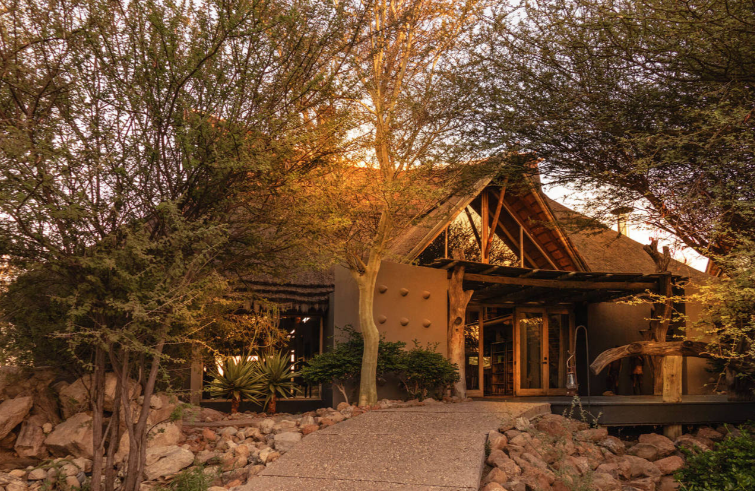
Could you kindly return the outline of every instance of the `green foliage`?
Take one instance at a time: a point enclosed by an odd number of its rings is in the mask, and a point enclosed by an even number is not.
[[[436,351],[434,346],[421,347],[415,339],[415,347],[402,353],[397,368],[399,378],[410,395],[421,400],[427,397],[438,395],[439,392],[460,379],[457,365],[449,361],[441,354]]]
[[[300,370],[299,374],[307,384],[314,385],[325,383],[334,383],[342,394],[348,403],[349,399],[346,389],[346,385],[357,380],[361,372],[364,343],[362,335],[351,326],[347,326],[341,329],[347,336],[346,341],[338,342],[332,350],[316,355]],[[378,349],[377,373],[379,377],[394,373],[400,369],[400,359],[405,343],[401,342],[388,342],[381,336]]]
[[[221,366],[212,371],[213,380],[208,384],[207,389],[211,396],[231,399],[236,410],[241,400],[246,400],[259,403],[262,395],[262,385],[257,362],[245,357],[238,358],[226,357],[222,362]]]
[[[214,476],[205,472],[204,466],[195,466],[182,471],[178,474],[166,485],[160,486],[163,491],[207,491],[212,484]]]
[[[298,375],[291,370],[291,362],[287,351],[277,351],[261,356],[260,360],[255,362],[255,370],[257,374],[258,391],[261,397],[264,397],[264,406],[270,408],[275,412],[274,407],[271,403],[277,396],[288,397],[294,395],[299,390],[298,386],[294,383],[293,378]]]
[[[742,429],[742,436],[728,438],[717,444],[713,450],[699,453],[694,453],[686,449],[687,458],[685,467],[676,472],[675,477],[681,484],[681,489],[685,491],[742,491],[755,489],[755,436]]]

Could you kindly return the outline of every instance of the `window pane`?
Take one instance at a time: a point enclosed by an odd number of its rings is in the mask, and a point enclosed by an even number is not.
[[[541,313],[524,312],[519,323],[520,335],[520,389],[542,389],[542,363],[541,359],[542,349],[542,340],[543,318]]]

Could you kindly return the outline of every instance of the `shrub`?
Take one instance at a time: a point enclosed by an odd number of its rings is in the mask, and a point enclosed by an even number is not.
[[[288,353],[283,351],[275,351],[261,357],[260,361],[256,362],[255,367],[257,371],[258,392],[264,399],[264,405],[270,413],[275,414],[277,403],[277,396],[279,395],[284,397],[295,394],[299,389],[292,378],[298,375],[290,369],[292,363],[289,359]]]
[[[348,336],[346,341],[337,343],[333,349],[327,352],[316,355],[300,370],[299,374],[307,384],[314,385],[325,383],[334,383],[348,404],[349,399],[346,389],[346,385],[359,379],[361,368],[364,345],[362,334],[348,325],[341,329]],[[377,373],[379,377],[399,371],[400,358],[405,342],[386,342],[382,336],[379,342]]]
[[[399,378],[410,395],[421,400],[425,398],[430,394],[436,394],[460,379],[457,365],[452,363],[439,353],[435,351],[435,346],[428,346],[423,349],[415,339],[415,347],[408,351],[403,352],[400,358]]]
[[[717,445],[713,450],[696,454],[688,450],[683,449],[687,456],[686,466],[675,473],[675,478],[680,482],[682,491],[742,491],[755,489],[755,437],[743,429],[741,436],[727,439]]]
[[[219,397],[231,399],[231,413],[237,413],[242,398],[256,403],[260,402],[262,389],[257,363],[248,356],[238,360],[232,357],[228,357],[223,360],[222,365],[211,372],[213,379],[208,386],[208,392],[214,397]]]
[[[168,484],[160,488],[165,491],[207,491],[215,477],[211,473],[207,474],[202,466],[197,466],[185,470],[181,472]]]

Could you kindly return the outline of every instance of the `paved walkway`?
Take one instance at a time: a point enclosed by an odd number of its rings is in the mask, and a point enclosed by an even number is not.
[[[483,467],[485,436],[504,419],[524,415],[530,417],[550,411],[547,403],[517,403],[476,401],[459,404],[434,404],[418,407],[373,411],[311,434],[243,487],[243,491],[440,491],[477,491]]]

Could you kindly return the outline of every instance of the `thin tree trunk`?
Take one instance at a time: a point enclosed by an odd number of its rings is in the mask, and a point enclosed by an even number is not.
[[[117,377],[114,398],[114,410],[111,416],[109,439],[107,449],[105,469],[105,481],[104,491],[114,491],[115,487],[115,480],[116,474],[114,466],[115,460],[115,454],[120,443],[121,433],[121,420],[123,411],[119,402],[121,399],[121,392],[122,388],[121,379]],[[112,345],[108,348],[112,352]]]
[[[92,491],[100,491],[102,482],[103,454],[104,443],[103,428],[103,419],[105,384],[105,352],[98,343],[95,349],[94,371],[91,400],[93,413],[93,447],[92,470],[92,477],[91,481]]]
[[[373,253],[362,274],[356,275],[359,294],[359,314],[360,328],[364,341],[364,349],[360,379],[359,406],[365,406],[377,404],[377,364],[380,333],[374,321],[374,296],[377,276],[380,268],[380,258],[378,254]]]
[[[240,395],[239,397],[233,396],[231,400],[231,414],[235,414],[239,412],[238,411],[240,404]]]
[[[277,408],[277,398],[275,394],[272,394],[271,398],[268,404],[268,412],[271,414],[276,414]]]

